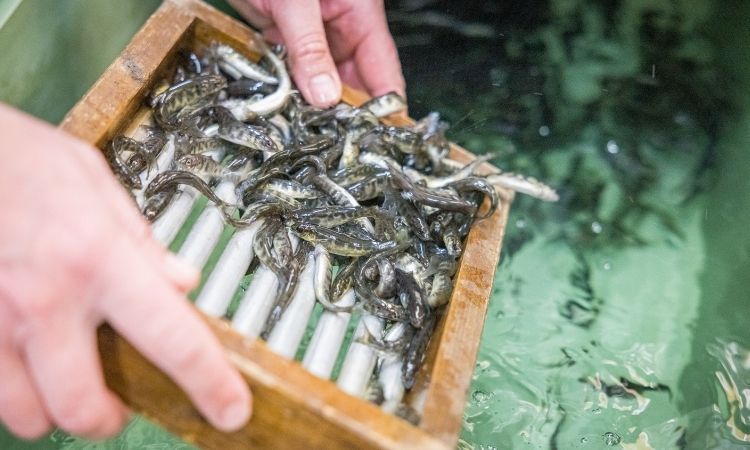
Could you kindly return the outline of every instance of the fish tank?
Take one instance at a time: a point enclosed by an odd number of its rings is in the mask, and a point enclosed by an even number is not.
[[[465,413],[459,449],[736,449],[750,447],[750,231],[750,26],[750,3],[742,0],[607,0],[539,0],[523,2],[424,0],[386,0],[389,23],[401,56],[411,116],[418,118],[436,110],[449,123],[448,138],[477,154],[489,154],[498,168],[536,177],[557,189],[561,199],[552,204],[518,195],[513,204]],[[0,1],[0,48],[7,63],[0,67],[0,99],[56,123],[122,49],[159,2],[56,2],[54,6],[35,0]],[[35,442],[22,442],[0,429],[0,449],[60,449],[193,448],[137,415],[119,436],[104,442],[86,441],[58,430]]]

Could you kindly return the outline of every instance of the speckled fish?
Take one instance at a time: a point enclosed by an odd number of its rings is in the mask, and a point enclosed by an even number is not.
[[[157,98],[154,113],[155,117],[160,124],[170,129],[176,126],[179,119],[201,107],[209,105],[211,97],[227,86],[226,78],[216,75],[202,75],[190,79],[171,87]]]
[[[406,111],[407,107],[405,99],[394,91],[384,94],[373,98],[359,107],[369,111],[377,117],[385,117],[392,114]]]
[[[130,189],[142,189],[142,184],[140,178],[136,172],[131,169],[121,157],[123,150],[127,148],[133,140],[125,136],[117,136],[107,148],[104,153],[105,157],[113,172],[116,175],[123,185]]]
[[[284,61],[270,51],[265,55],[273,66],[278,78],[278,85],[274,93],[257,100],[253,99],[254,96],[248,99],[232,98],[220,102],[221,105],[229,109],[236,118],[241,121],[246,121],[248,118],[258,116],[270,116],[284,108],[289,100],[292,92],[292,87],[291,80],[287,72]]]
[[[399,297],[402,304],[407,310],[409,318],[409,322],[416,328],[422,328],[426,318],[430,313],[430,309],[426,302],[424,294],[415,279],[413,274],[397,269],[395,271],[398,286],[400,290]]]
[[[224,44],[214,43],[209,50],[214,53],[218,59],[218,63],[220,67],[236,79],[243,77],[264,82],[265,83],[278,84],[278,79],[259,65],[251,61],[233,48]]]
[[[406,309],[402,306],[376,296],[360,277],[355,277],[354,282],[354,288],[357,295],[362,301],[361,307],[366,311],[371,314],[384,319],[400,322],[408,322],[409,318]]]
[[[399,246],[395,241],[378,241],[373,238],[368,240],[361,239],[333,230],[311,224],[299,223],[292,223],[291,225],[296,233],[303,239],[313,244],[321,244],[331,253],[337,255],[355,257],[369,255],[373,253],[388,250]]]
[[[434,313],[427,316],[423,327],[419,328],[409,343],[403,356],[402,371],[402,380],[406,389],[411,389],[414,384],[416,375],[423,362],[426,355],[426,350],[436,322],[436,316]]]
[[[330,301],[332,268],[329,252],[321,245],[316,245],[313,251],[315,261],[314,284],[315,295],[317,300],[327,311],[336,312],[350,312],[354,306],[339,306]]]
[[[487,180],[490,184],[494,184],[546,201],[554,202],[560,200],[556,191],[547,185],[532,177],[528,177],[508,172],[501,172],[503,173],[494,174],[487,176]]]
[[[218,197],[206,182],[198,176],[190,172],[178,170],[171,170],[157,175],[146,188],[143,195],[148,198],[164,190],[177,185],[189,185],[197,190],[215,204],[222,206],[229,206],[222,199]]]
[[[216,108],[215,111],[225,111],[221,113],[216,113],[218,119],[219,127],[217,135],[223,139],[232,143],[255,150],[274,153],[278,151],[275,143],[269,136],[266,130],[262,127],[244,123],[237,120],[224,108]]]
[[[177,191],[176,187],[172,187],[161,191],[150,197],[146,198],[142,209],[142,213],[149,222],[154,222],[164,211],[173,198]]]
[[[176,157],[175,164],[179,170],[188,171],[196,174],[202,177],[211,178],[220,177],[224,171],[223,167],[219,163],[209,156],[198,154],[187,154]]]

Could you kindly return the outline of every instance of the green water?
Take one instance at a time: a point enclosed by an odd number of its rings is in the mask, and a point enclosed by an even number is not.
[[[452,137],[476,153],[495,152],[497,166],[538,176],[561,189],[561,203],[548,206],[522,197],[514,204],[465,415],[461,447],[483,449],[506,448],[738,448],[750,445],[750,336],[747,331],[750,236],[747,231],[750,157],[750,51],[746,18],[750,4],[730,1],[711,7],[709,2],[625,1],[602,2],[562,1],[507,5],[471,1],[459,8],[450,2],[433,2],[425,8],[405,0],[393,16],[410,89],[411,111],[416,117],[431,109],[441,110],[453,125]]]
[[[560,189],[561,202],[547,205],[520,195],[514,203],[465,415],[460,447],[481,449],[528,448],[592,449],[609,448],[743,448],[750,430],[750,336],[748,330],[750,255],[750,52],[750,29],[746,24],[750,6],[746,1],[650,0],[482,2],[400,0],[388,2],[392,28],[398,42],[409,87],[410,111],[415,117],[436,109],[452,124],[451,137],[476,153],[492,152],[499,167],[540,177]],[[0,35],[4,63],[0,68],[0,98],[56,122],[118,52],[157,2],[145,2],[83,1],[0,0],[0,20],[11,11]],[[188,445],[137,417],[116,440],[95,444],[56,432],[34,444],[20,443],[0,430],[0,448],[182,448]]]

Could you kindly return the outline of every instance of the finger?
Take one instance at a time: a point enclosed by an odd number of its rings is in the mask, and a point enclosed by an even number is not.
[[[41,395],[49,417],[60,427],[70,433],[90,438],[99,439],[112,436],[120,430],[126,421],[127,411],[117,397],[108,390],[104,382],[100,364],[93,324],[60,315],[47,320],[28,334],[26,340],[21,345],[33,380],[37,390]]]
[[[153,239],[150,226],[143,216],[139,213],[133,201],[122,186],[115,179],[100,152],[96,149],[82,142],[75,146],[77,151],[97,186],[95,191],[101,198],[100,204],[109,206],[111,213],[148,256],[156,265],[162,274],[180,290],[184,292],[188,292],[196,287],[200,279],[200,273],[199,269],[179,260],[162,245]]]
[[[256,28],[262,30],[272,25],[272,21],[263,11],[258,9],[248,0],[226,0],[239,14]]]
[[[133,249],[123,248],[116,250],[121,257],[121,264],[112,267],[112,273],[105,275],[111,284],[112,289],[102,306],[102,312],[108,322],[113,326],[144,355],[175,381],[188,395],[199,410],[216,428],[231,432],[242,426],[250,418],[251,400],[248,387],[229,363],[217,340],[186,299],[156,275]]]
[[[340,64],[349,60],[354,60],[356,68],[355,72],[366,89],[371,95],[380,95],[394,90],[403,96],[405,92],[405,85],[395,43],[389,31],[382,2],[358,2],[352,4],[329,2],[324,4],[323,12],[326,29],[334,59]]]
[[[43,406],[20,356],[16,350],[8,342],[0,342],[0,367],[2,367],[2,381],[0,385],[0,421],[14,434],[24,439],[36,439],[44,435],[51,428],[51,423],[47,417]]]
[[[308,101],[312,104],[319,107],[328,107],[338,102],[341,96],[341,83],[332,57],[329,49],[321,16],[319,2],[312,0],[301,1],[285,0],[278,0],[271,3],[270,7],[277,27],[281,33],[288,48],[293,76],[297,86]]]
[[[366,88],[364,84],[361,80],[355,63],[352,59],[344,61],[337,64],[337,68],[341,78],[343,82],[347,84],[351,87],[359,90],[366,91]]]
[[[354,57],[360,78],[371,95],[376,96],[384,94],[391,91],[395,91],[405,97],[405,83],[396,47],[388,29],[384,13],[380,10],[379,17],[375,17],[371,32],[367,34],[356,49]]]

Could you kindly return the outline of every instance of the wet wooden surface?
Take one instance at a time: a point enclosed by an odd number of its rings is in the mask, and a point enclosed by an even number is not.
[[[246,339],[220,320],[204,317],[222,343],[229,357],[254,391],[254,414],[249,424],[237,433],[223,433],[215,430],[199,415],[179,388],[107,326],[99,329],[99,342],[107,384],[130,406],[189,441],[210,449],[244,448],[407,449],[423,448],[448,449],[456,446],[468,388],[470,384],[512,194],[504,191],[501,206],[493,216],[476,224],[470,232],[457,274],[452,299],[442,316],[430,345],[425,363],[407,400],[424,413],[418,428],[385,412],[370,403],[343,393],[334,384],[311,375],[297,363],[274,354],[260,341]],[[250,57],[257,57],[262,42],[249,28],[198,0],[167,0],[149,20],[119,57],[61,123],[62,129],[101,148],[116,134],[130,126],[134,116],[141,109],[150,90],[173,66],[179,49],[202,49],[213,40],[220,40],[242,49]],[[344,100],[356,106],[368,98],[363,93],[345,87]],[[455,160],[468,161],[474,156],[455,145],[450,154]],[[391,123],[404,124],[411,120],[403,116],[389,118]],[[481,170],[494,171],[492,166],[484,163]]]

